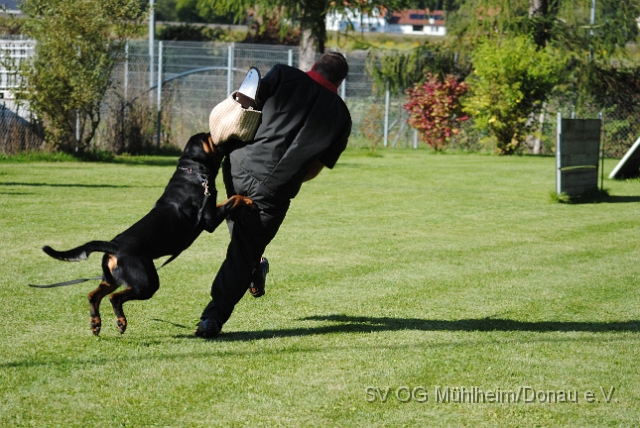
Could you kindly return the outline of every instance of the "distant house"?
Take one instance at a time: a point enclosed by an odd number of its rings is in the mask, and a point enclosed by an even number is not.
[[[5,11],[9,14],[17,14],[21,13],[19,9],[19,5],[20,1],[18,0],[0,0],[0,14],[5,13]]]
[[[348,10],[344,13],[332,12],[327,15],[326,28],[331,31],[341,31],[350,30],[358,32],[374,32],[404,34],[440,36],[446,36],[446,27],[443,11],[432,11],[428,9],[416,9],[393,12],[377,9],[370,13],[361,13],[358,9]]]
[[[413,34],[420,34],[436,36],[446,36],[446,29],[444,15],[444,11],[437,10],[432,12],[428,9],[422,10],[406,10],[398,12],[393,12],[388,24],[389,30],[387,31],[392,33]]]
[[[367,13],[362,13],[357,9],[352,10],[345,10],[345,13],[340,13],[336,11],[327,14],[326,23],[326,29],[330,31],[341,31],[350,30],[360,32],[383,32],[386,25],[386,11],[382,11],[375,9],[371,14]]]

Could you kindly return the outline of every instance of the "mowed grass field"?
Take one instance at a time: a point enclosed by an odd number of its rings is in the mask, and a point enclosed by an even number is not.
[[[638,426],[640,419],[640,181],[604,181],[610,196],[596,203],[566,204],[552,202],[549,195],[555,188],[554,158],[436,155],[424,150],[383,151],[380,158],[350,148],[335,167],[304,186],[266,255],[272,263],[265,296],[257,300],[246,294],[217,340],[205,341],[191,335],[202,309],[208,303],[210,284],[224,257],[228,238],[226,227],[202,236],[174,262],[160,270],[161,288],[151,300],[124,304],[130,327],[120,336],[107,300],[103,305],[103,329],[99,338],[90,334],[87,295],[98,281],[53,289],[32,289],[27,283],[44,284],[100,274],[100,254],[82,263],[65,263],[49,258],[39,249],[45,244],[64,250],[91,240],[112,238],[148,212],[173,173],[175,159],[146,158],[139,165],[84,163],[0,163],[0,426],[340,427],[457,426],[479,427]],[[617,161],[607,160],[604,172],[608,174]]]

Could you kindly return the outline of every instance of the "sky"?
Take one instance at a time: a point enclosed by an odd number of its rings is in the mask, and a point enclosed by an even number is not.
[[[18,8],[17,4],[20,2],[17,0],[0,0],[0,5],[5,6],[6,6],[7,10],[17,10]]]

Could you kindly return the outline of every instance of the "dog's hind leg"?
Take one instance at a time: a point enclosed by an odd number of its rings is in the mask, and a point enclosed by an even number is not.
[[[102,281],[98,287],[88,295],[90,311],[90,323],[91,329],[94,335],[99,335],[101,328],[101,319],[99,309],[101,301],[105,296],[115,291],[119,286],[113,277],[112,272],[117,266],[117,259],[112,255],[106,253],[103,257],[102,268],[103,266],[103,277]]]
[[[120,334],[123,334],[127,327],[127,320],[122,305],[126,302],[132,300],[145,300],[152,297],[159,287],[159,278],[153,261],[149,259],[142,260],[137,258],[121,257],[119,261],[121,268],[119,271],[118,280],[125,284],[127,288],[120,292],[115,293],[110,296],[110,300],[115,314],[117,318],[117,323]]]

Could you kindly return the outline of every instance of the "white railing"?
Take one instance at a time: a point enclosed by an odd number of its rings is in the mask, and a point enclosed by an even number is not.
[[[30,40],[0,40],[0,98],[13,98],[13,91],[20,86],[20,77],[16,72],[9,69],[9,66],[12,65],[14,69],[33,54],[35,42]]]

